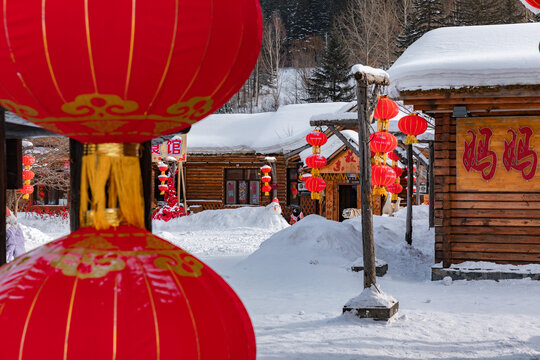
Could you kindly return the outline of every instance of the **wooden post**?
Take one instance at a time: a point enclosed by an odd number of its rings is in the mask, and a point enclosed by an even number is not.
[[[20,189],[23,185],[22,174],[22,139],[6,139],[6,169],[7,173],[6,188],[12,190]]]
[[[407,145],[408,174],[407,179],[407,205],[406,228],[406,233],[405,238],[408,244],[412,246],[412,208],[413,186],[413,154],[412,145]]]
[[[0,108],[0,178],[0,246],[0,266],[5,264],[7,262],[6,223],[6,185],[7,175],[6,171],[5,128],[5,112],[3,108]]]
[[[435,159],[434,154],[434,142],[430,140],[429,147],[429,161],[430,159],[429,168],[429,228],[434,228],[434,222],[435,218],[434,213],[434,205],[435,201],[434,186],[435,181],[434,180],[435,177],[434,172],[434,163]]]
[[[152,175],[152,156],[151,152],[152,146],[151,141],[147,141],[149,142],[142,143],[142,152],[140,160],[141,173],[143,185],[144,208],[145,216],[145,227],[148,231],[152,232],[152,210],[153,198]]]
[[[357,78],[358,127],[360,162],[361,209],[362,231],[364,274],[364,288],[368,288],[376,284],[376,273],[373,232],[372,205],[372,185],[369,134],[369,114],[368,85],[366,80]]]
[[[70,192],[69,196],[70,210],[70,229],[72,233],[80,227],[80,197],[81,177],[83,150],[83,144],[70,138]]]

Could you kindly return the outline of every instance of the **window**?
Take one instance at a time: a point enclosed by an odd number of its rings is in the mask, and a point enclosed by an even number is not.
[[[294,205],[292,204],[299,205],[299,199],[298,194],[299,196],[298,183],[298,169],[294,168],[287,168],[287,205]]]
[[[243,205],[259,205],[260,189],[260,178],[259,169],[240,169],[237,168],[233,169],[225,169],[225,189],[226,193],[225,196],[226,204]]]

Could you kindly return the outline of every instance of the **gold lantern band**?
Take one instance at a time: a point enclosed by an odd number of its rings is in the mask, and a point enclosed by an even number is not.
[[[82,162],[81,179],[81,195],[80,218],[82,226],[91,226],[97,229],[105,229],[123,224],[128,224],[144,229],[144,203],[140,165],[139,159],[140,155],[140,144],[110,143],[102,144],[85,144]]]

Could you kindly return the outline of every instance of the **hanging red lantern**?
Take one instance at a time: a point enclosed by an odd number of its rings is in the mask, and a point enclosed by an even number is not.
[[[393,151],[388,153],[388,158],[393,161],[400,161],[400,157]]]
[[[263,181],[262,192],[263,190],[265,196],[269,196],[270,194],[271,189],[272,189],[269,183],[270,183],[271,179],[270,173],[272,169],[270,165],[265,165],[260,168],[260,169],[263,174],[264,174],[261,178],[262,183]]]
[[[166,175],[162,174],[158,176],[159,181],[164,182],[166,182],[167,181],[169,177]]]
[[[382,96],[378,101],[374,113],[374,118],[384,120],[388,120],[393,118],[399,114],[399,108],[397,104],[386,96]]]
[[[319,177],[315,177],[311,176],[304,179],[305,183],[306,189],[310,191],[311,193],[311,198],[315,200],[320,200],[321,196],[320,197],[320,192],[324,190],[326,187],[326,183],[323,179]]]
[[[397,177],[399,177],[403,174],[403,170],[402,168],[398,166],[395,166],[391,168],[395,171]]]
[[[158,185],[158,189],[162,192],[163,195],[168,189],[168,185],[163,184],[159,184],[161,185]]]
[[[122,225],[116,229],[102,230],[84,228],[26,254],[3,267],[0,279],[0,297],[2,304],[0,335],[5,345],[0,348],[0,359],[9,359],[217,359],[255,360],[255,338],[249,317],[240,300],[226,282],[209,267],[198,259],[183,250],[143,229]],[[43,337],[43,328],[48,333]]]
[[[29,170],[23,170],[22,173],[22,178],[25,180],[29,180],[33,179],[35,175],[33,171]]]
[[[393,135],[387,132],[377,132],[370,135],[370,145],[371,151],[375,153],[374,160],[375,158],[375,164],[386,164],[386,153],[394,150],[397,146],[397,138]]]
[[[28,166],[32,166],[35,162],[35,160],[33,156],[29,155],[24,155],[22,159],[23,165]]]
[[[312,176],[313,175],[309,173],[305,173],[301,175],[300,178],[303,182],[307,182]]]
[[[159,172],[160,170],[162,173],[168,170],[168,165],[162,162],[161,161],[158,165]]]
[[[397,182],[395,182],[389,185],[388,184],[387,191],[393,194],[392,195],[391,201],[396,201],[398,198],[398,194],[402,192],[403,191],[403,187]]]
[[[413,193],[417,192],[416,191],[416,187],[413,187]]]
[[[45,192],[43,191],[39,191],[38,193],[39,197],[44,198],[45,196]]]
[[[416,136],[424,133],[427,129],[427,121],[423,118],[414,113],[410,113],[412,114],[402,117],[398,122],[398,126],[401,132],[407,135],[405,143],[407,145],[413,144],[418,142]]]
[[[26,194],[31,194],[35,191],[34,190],[33,186],[29,185],[23,185],[22,190],[23,193]]]
[[[396,177],[394,170],[390,167],[386,165],[372,165],[372,180],[374,189],[373,190],[373,195],[386,195],[385,187],[393,183]]]
[[[327,141],[327,136],[322,132],[318,130],[315,130],[307,135],[306,137],[306,141],[313,147],[312,152],[313,150],[313,154],[320,154],[320,147],[326,143]]]
[[[320,169],[327,165],[326,164],[327,162],[325,157],[321,155],[317,154],[309,155],[306,159],[306,165],[311,168],[314,169]]]
[[[64,0],[43,3],[29,0],[20,0],[3,6],[0,12],[4,20],[0,35],[4,44],[0,49],[0,74],[3,82],[0,91],[0,106],[47,129],[85,143],[124,142],[129,136],[129,141],[136,143],[180,131],[216,111],[238,91],[249,76],[258,58],[262,36],[262,23],[259,1],[195,0],[163,2],[158,6],[151,0],[126,1],[113,5],[107,0],[76,2]]]
[[[528,4],[537,9],[540,9],[540,0],[525,0]]]
[[[414,175],[413,178],[413,182],[416,183],[417,179]],[[406,176],[405,179],[405,181],[408,181],[408,176]]]

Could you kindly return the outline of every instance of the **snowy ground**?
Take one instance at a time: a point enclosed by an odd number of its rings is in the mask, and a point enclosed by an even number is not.
[[[389,273],[377,281],[384,291],[400,301],[400,310],[396,317],[387,323],[341,315],[341,308],[349,299],[360,294],[363,275],[346,270],[361,254],[360,234],[361,226],[359,218],[337,223],[312,215],[292,226],[264,208],[207,211],[167,223],[154,223],[154,232],[193,253],[215,269],[232,285],[244,302],[252,318],[258,342],[258,360],[443,359],[540,359],[540,282],[528,280],[431,282],[429,278],[433,257],[433,232],[427,229],[427,206],[415,207],[413,248],[404,243],[405,214],[401,212],[395,217],[374,217],[376,257],[389,263]],[[58,220],[38,221],[21,217],[29,249],[68,232],[69,225]]]

